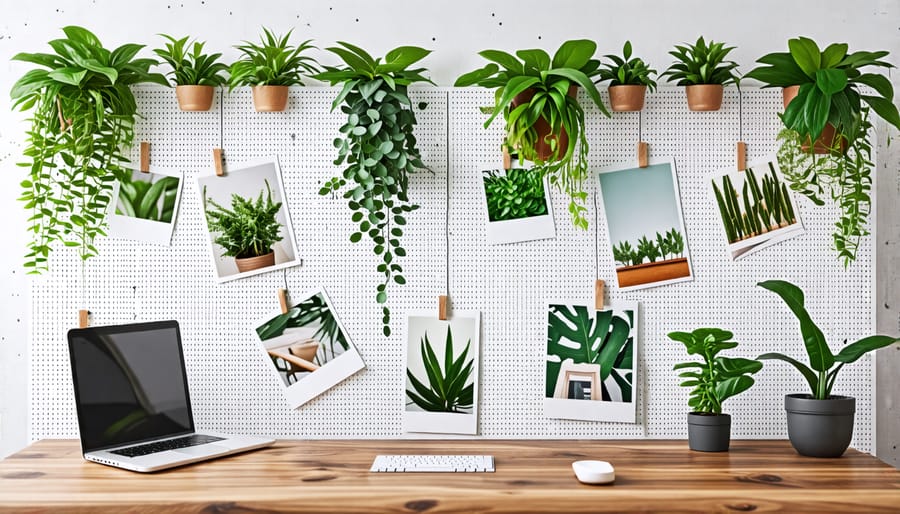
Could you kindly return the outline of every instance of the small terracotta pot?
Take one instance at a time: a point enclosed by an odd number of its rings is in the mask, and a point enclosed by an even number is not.
[[[285,110],[288,97],[288,86],[259,85],[252,87],[252,93],[255,110],[258,112],[281,112]]]
[[[808,136],[801,145],[801,150],[809,154],[812,147],[811,153],[818,154],[829,154],[839,146],[839,152],[842,154],[846,152],[848,143],[846,138],[841,135],[839,145],[837,139],[838,137],[836,129],[831,123],[827,123],[824,128],[821,134],[816,140],[814,144],[810,144],[810,139]]]
[[[565,155],[569,142],[569,138],[565,129],[561,129],[560,134],[551,135],[549,123],[541,115],[533,126],[537,132],[537,139],[534,149],[534,155],[524,155],[526,160],[533,160],[548,161],[552,156],[553,152],[549,143],[545,139],[555,139],[557,148],[555,159],[560,159]],[[534,89],[530,88],[515,96],[511,105],[514,108],[523,103],[530,102],[536,92]],[[575,97],[577,92],[577,86],[572,85],[569,89],[567,93],[569,97]]]
[[[785,110],[792,100],[798,95],[800,87],[798,84],[794,86],[790,86],[783,88],[783,104]]]
[[[179,107],[182,111],[207,111],[211,108],[213,100],[215,88],[213,86],[193,85],[178,85],[176,88],[176,96],[178,101]]]
[[[689,109],[692,111],[716,111],[720,109],[722,103],[724,87],[719,84],[699,84],[686,86],[686,92]]]
[[[261,256],[246,258],[235,258],[235,263],[240,273],[250,271],[275,265],[275,256],[274,252],[269,252],[269,253]]]
[[[647,86],[643,85],[617,85],[608,87],[610,105],[612,110],[618,112],[627,112],[642,111],[644,104]]]

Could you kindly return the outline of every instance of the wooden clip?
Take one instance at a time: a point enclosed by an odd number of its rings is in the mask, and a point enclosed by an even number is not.
[[[508,171],[512,166],[512,158],[508,150],[508,147],[504,145],[503,148],[503,168]]]
[[[438,298],[438,319],[444,321],[442,320],[447,320],[448,316],[449,306],[448,295],[440,295]]]
[[[286,293],[286,289],[282,288],[278,288],[277,295],[279,302],[280,308],[282,313],[287,313],[289,309],[288,304]]]
[[[83,309],[78,311],[78,328],[87,328],[89,324],[89,310]]]
[[[742,141],[738,141],[736,146],[737,160],[737,167],[738,171],[743,171],[747,168],[746,161],[746,143]]]
[[[605,284],[603,280],[595,280],[595,310],[603,310],[605,304],[604,297],[605,288]]]
[[[645,168],[649,166],[649,150],[648,143],[640,141],[637,148],[638,160],[638,166],[641,168]]]
[[[223,165],[224,161],[223,154],[223,150],[220,148],[213,148],[213,158],[216,176],[220,176],[220,177],[224,175],[224,170]]]
[[[140,171],[143,173],[149,173],[150,155],[150,142],[140,142]]]

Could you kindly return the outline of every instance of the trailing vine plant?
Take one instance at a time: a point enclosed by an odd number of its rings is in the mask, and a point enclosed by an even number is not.
[[[129,86],[144,81],[168,86],[164,75],[149,73],[149,68],[158,63],[151,59],[135,58],[144,45],[126,44],[110,52],[94,34],[82,27],[68,26],[62,29],[66,37],[48,42],[55,53],[19,53],[12,59],[32,63],[43,67],[27,71],[10,90],[14,108],[32,112],[24,154],[30,161],[20,165],[29,168],[28,177],[20,183],[24,191],[20,198],[31,212],[27,230],[32,236],[24,262],[30,274],[48,270],[49,253],[59,244],[76,248],[83,261],[99,253],[93,242],[98,235],[105,235],[105,218],[115,180],[125,178],[129,171],[124,168],[128,160],[120,151],[132,143],[136,103]]]
[[[429,54],[429,50],[408,46],[399,47],[376,59],[360,48],[345,42],[337,42],[341,46],[326,48],[344,61],[344,66],[336,67],[324,66],[324,71],[314,78],[343,87],[332,104],[332,111],[341,105],[341,111],[347,115],[347,121],[340,129],[341,135],[333,141],[338,153],[335,165],[347,164],[342,175],[328,180],[318,192],[325,197],[346,187],[343,194],[352,212],[351,220],[358,226],[350,235],[351,242],[359,243],[365,234],[374,243],[374,253],[381,258],[376,270],[384,276],[376,290],[376,302],[382,305],[383,335],[390,336],[390,312],[387,306],[388,289],[392,282],[401,285],[406,282],[396,258],[406,256],[406,251],[401,244],[406,215],[420,207],[410,202],[408,195],[409,174],[425,168],[413,134],[416,120],[406,88],[413,82],[432,82],[422,75],[424,68],[408,69]]]

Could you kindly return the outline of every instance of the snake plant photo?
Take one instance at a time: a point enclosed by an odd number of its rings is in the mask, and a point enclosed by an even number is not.
[[[126,216],[165,223],[172,222],[179,190],[180,180],[176,177],[136,171],[120,179],[118,195],[116,201],[116,214]]]
[[[472,412],[474,401],[474,356],[470,356],[471,340],[467,342],[465,347],[459,355],[455,355],[451,328],[448,324],[444,337],[443,350],[443,361],[439,360],[437,355],[440,351],[440,346],[436,352],[427,332],[421,337],[418,356],[409,355],[409,359],[420,358],[420,364],[424,367],[425,377],[419,378],[407,364],[407,411],[413,406],[424,411],[468,414]]]
[[[504,172],[500,170],[483,171],[483,183],[485,192],[489,222],[501,221],[541,216],[548,214],[548,204],[542,175],[539,171],[517,168],[512,168]]]

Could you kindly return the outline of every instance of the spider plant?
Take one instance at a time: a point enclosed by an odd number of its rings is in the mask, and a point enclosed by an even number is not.
[[[448,325],[444,347],[444,363],[442,368],[429,339],[427,332],[420,341],[420,355],[426,371],[426,381],[420,380],[407,368],[407,376],[412,389],[406,389],[409,400],[406,405],[414,404],[426,411],[437,412],[467,413],[472,409],[474,401],[474,384],[473,379],[474,359],[468,357],[471,341],[467,342],[465,349],[454,360],[452,333]]]
[[[260,45],[247,41],[236,47],[244,56],[230,66],[230,89],[240,86],[276,85],[280,86],[303,85],[302,74],[313,74],[318,72],[318,65],[312,57],[303,55],[306,51],[312,49],[311,40],[307,40],[295,47],[288,43],[293,30],[287,32],[284,36],[279,36],[264,27]]]
[[[676,60],[662,75],[678,85],[685,87],[689,108],[694,111],[716,111],[721,107],[724,85],[735,83],[739,85],[739,80],[736,74],[737,63],[725,59],[734,48],[710,40],[708,44],[701,35],[695,44],[678,45],[670,53]]]
[[[164,34],[159,35],[168,41],[163,48],[154,49],[154,53],[170,65],[172,69],[167,75],[171,77],[172,86],[198,85],[203,86],[220,86],[225,84],[227,80],[223,74],[228,70],[228,66],[220,61],[221,53],[208,54],[202,53],[205,42],[195,41],[191,44],[188,35],[180,39]]]

